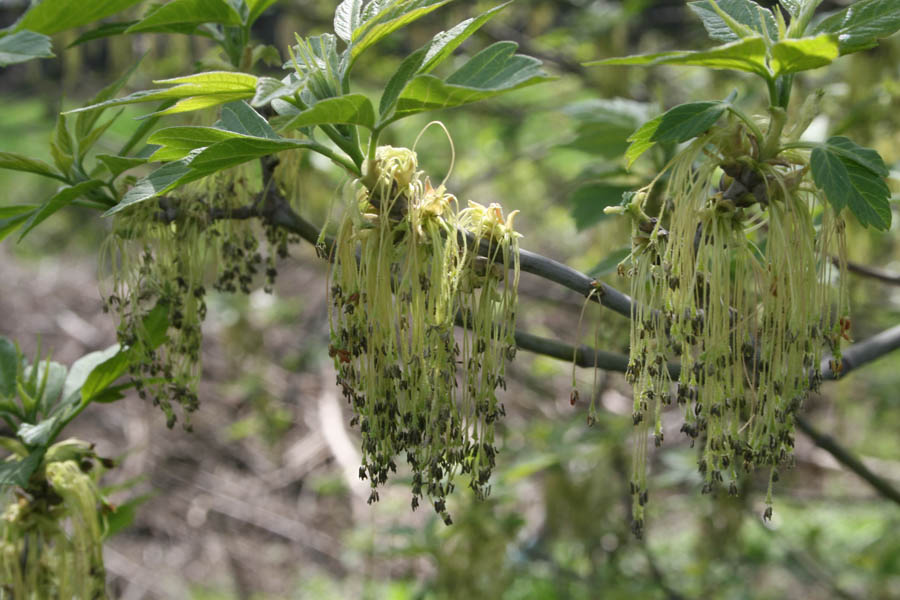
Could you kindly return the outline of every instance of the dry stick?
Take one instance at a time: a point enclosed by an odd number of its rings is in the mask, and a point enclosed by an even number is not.
[[[599,291],[591,296],[604,306],[627,317],[631,317],[632,299],[609,285],[597,281],[574,269],[547,257],[525,250],[519,250],[520,269],[587,296],[594,290]],[[565,343],[516,330],[515,340],[518,347],[524,350],[570,362],[574,354],[576,365],[621,372],[627,368],[628,358],[623,355],[604,351],[585,346],[574,347]],[[829,359],[823,360],[820,367],[822,380],[833,380],[882,356],[900,348],[900,326],[895,326],[849,347],[842,352],[842,371],[837,375],[832,371]],[[900,491],[874,473],[832,438],[818,431],[799,415],[794,415],[796,424],[813,442],[866,481],[883,496],[900,504]],[[283,227],[314,245],[318,243],[320,230],[295,212],[276,191],[269,189],[268,201],[259,214],[271,224]],[[668,366],[672,378],[677,378],[681,366],[671,362]],[[323,241],[327,255],[331,254],[333,239],[326,237]],[[484,254],[490,250],[490,241],[483,241],[478,253]]]

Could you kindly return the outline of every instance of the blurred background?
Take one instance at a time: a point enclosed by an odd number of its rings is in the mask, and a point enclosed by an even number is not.
[[[109,539],[105,551],[111,596],[128,600],[178,598],[206,599],[457,598],[481,599],[682,598],[897,598],[900,590],[900,510],[798,432],[795,467],[776,485],[773,521],[761,521],[768,474],[744,479],[740,498],[700,493],[695,451],[679,433],[679,411],[666,415],[667,441],[651,455],[650,504],[644,541],[629,533],[630,389],[620,374],[575,370],[581,401],[571,407],[572,365],[520,351],[510,368],[491,498],[478,503],[461,484],[448,503],[455,525],[448,527],[427,507],[411,513],[407,478],[402,469],[371,507],[366,483],[358,480],[358,437],[335,382],[328,346],[325,286],[327,267],[304,242],[281,262],[275,292],[212,296],[204,330],[204,373],[193,433],[166,428],[162,413],[132,396],[112,406],[92,407],[66,434],[97,442],[98,453],[121,461],[104,479],[115,502],[133,507],[132,523]],[[582,68],[582,61],[637,53],[708,46],[703,28],[681,1],[517,0],[462,47],[465,56],[501,38],[514,40],[560,79],[466,108],[405,120],[388,131],[383,143],[410,146],[431,117],[441,119],[453,138],[455,165],[446,186],[460,198],[522,210],[516,222],[524,246],[626,289],[629,284],[614,273],[629,241],[628,223],[603,216],[602,208],[652,177],[664,162],[664,150],[625,172],[621,158],[627,136],[643,121],[683,101],[724,98],[734,89],[748,111],[762,111],[767,93],[752,78],[695,69]],[[18,245],[13,238],[0,243],[0,334],[16,340],[30,354],[40,344],[63,364],[115,342],[115,323],[101,311],[96,257],[109,223],[75,206],[54,216]],[[101,39],[62,51],[79,33],[66,32],[53,41],[58,57],[0,70],[0,149],[50,161],[48,144],[58,111],[80,106],[146,53],[128,88],[147,89],[153,80],[196,72],[219,60],[206,41],[168,34]],[[844,134],[882,153],[897,182],[900,151],[900,35],[872,50],[845,57],[830,69],[797,78],[796,97],[824,88],[823,112],[810,129],[813,136]],[[868,365],[808,398],[805,415],[889,481],[900,486],[900,353]],[[593,304],[579,327],[582,298],[523,274],[518,326],[528,332],[627,354],[627,320]],[[396,34],[365,55],[355,70],[357,89],[376,96],[403,57],[437,33],[492,6],[492,2],[458,0]],[[255,24],[254,35],[281,53],[262,73],[278,77],[293,36],[329,32],[336,2],[280,0]],[[900,288],[855,276],[851,279],[853,336],[857,341],[899,321]],[[295,195],[304,216],[320,225],[340,213],[330,200],[343,180],[339,172],[307,155]],[[850,260],[900,271],[896,224],[887,235],[849,226]],[[0,170],[0,204],[39,202],[54,191],[46,179]],[[435,182],[446,177],[451,160],[450,146],[441,130],[430,127],[418,144],[419,161]],[[121,146],[148,107],[131,105],[99,143],[103,152]],[[0,0],[0,27],[13,22],[26,6],[23,0]],[[592,388],[601,411],[594,427],[585,425]],[[822,10],[834,10],[846,3],[825,0]]]

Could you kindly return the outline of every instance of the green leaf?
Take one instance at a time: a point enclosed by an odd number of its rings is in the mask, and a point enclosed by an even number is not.
[[[614,250],[602,260],[593,268],[588,271],[588,274],[593,277],[601,277],[613,273],[621,262],[631,254],[631,246],[624,246]]]
[[[168,319],[168,305],[162,302],[158,302],[150,312],[146,315],[142,321],[142,325],[146,333],[145,342],[147,349],[154,350],[167,341]]]
[[[26,30],[22,30],[0,38],[0,67],[23,62],[37,58],[49,58],[54,56],[51,47],[51,39],[45,35]]]
[[[837,36],[841,55],[848,54],[877,46],[877,40],[891,35],[900,29],[900,7],[897,0],[860,0],[824,20],[814,28],[813,33],[830,33]]]
[[[59,180],[64,179],[55,169],[48,164],[40,160],[27,157],[19,154],[7,152],[0,152],[0,169],[5,169],[29,172]]]
[[[21,424],[16,434],[27,446],[35,446],[44,447],[50,442],[59,418],[55,416],[42,421],[36,425],[27,423]]]
[[[115,214],[134,204],[147,200],[172,189],[182,184],[201,178],[202,174],[191,178],[190,162],[202,151],[199,149],[192,152],[184,158],[178,161],[167,163],[152,173],[138,181],[125,195],[119,203],[104,213],[105,218]]]
[[[149,161],[147,158],[119,156],[106,154],[100,154],[95,157],[104,164],[114,178],[128,170],[144,164]]]
[[[13,206],[0,207],[0,242],[6,237],[27,221],[33,213],[37,212],[39,207],[32,205],[11,205]]]
[[[450,56],[454,50],[504,8],[510,4],[511,0],[494,7],[476,17],[465,20],[449,30],[436,34],[430,43],[420,72],[427,73]]]
[[[125,397],[124,390],[134,386],[134,382],[128,382],[116,386],[108,387],[91,396],[90,401],[93,403],[97,403],[104,404],[117,402]]]
[[[280,0],[246,0],[246,4],[248,8],[247,26],[252,25],[264,11]]]
[[[604,208],[617,205],[621,202],[623,193],[633,190],[634,185],[629,185],[601,182],[592,182],[579,187],[570,196],[569,201],[572,206],[572,216],[579,232],[593,225],[608,217],[604,212]]]
[[[136,4],[142,0],[92,0],[88,2],[81,0],[44,0],[32,4],[32,6],[14,26],[15,31],[26,29],[48,35],[85,25],[122,11]]]
[[[372,129],[375,124],[375,114],[373,106],[367,97],[361,94],[348,94],[341,96],[321,100],[306,110],[302,111],[285,124],[281,129],[288,130],[316,125],[333,124],[346,124],[357,125]]]
[[[303,88],[306,82],[294,73],[293,73],[281,80],[268,77],[260,77],[257,83],[256,93],[250,102],[251,106],[257,107],[264,106],[279,98],[290,97]]]
[[[632,143],[626,152],[626,163],[629,168],[639,156],[658,142],[667,142],[680,143],[693,138],[707,131],[722,115],[728,109],[729,101],[706,101],[683,104],[675,107],[656,118],[644,124],[627,139]]]
[[[716,3],[721,10],[742,25],[772,41],[778,40],[778,28],[774,17],[772,13],[751,0],[717,0]],[[741,39],[717,13],[708,0],[693,2],[688,2],[688,7],[700,18],[710,37],[718,41],[731,42]]]
[[[662,115],[662,119],[650,139],[655,142],[671,142],[680,143],[693,138],[707,131],[722,115],[728,109],[728,103],[719,101],[704,101],[684,104],[674,107]]]
[[[655,118],[647,122],[639,128],[630,136],[627,139],[631,144],[625,154],[626,160],[626,165],[629,169],[633,163],[645,152],[657,143],[652,139],[663,119],[663,115],[660,115]]]
[[[281,139],[265,119],[256,111],[244,102],[234,102],[223,107],[220,120],[215,126],[243,135],[277,140]]]
[[[81,388],[81,401],[86,403],[92,400],[126,372],[133,359],[133,351],[129,348],[122,349],[116,345],[117,350],[115,354],[95,366],[88,375]]]
[[[818,68],[829,64],[839,56],[837,39],[831,34],[822,34],[818,36],[798,39],[785,39],[773,45],[770,50],[770,66],[777,76]]]
[[[15,346],[10,340],[5,337],[0,336],[0,397],[7,398],[13,398],[16,394],[16,379],[18,371],[19,360],[19,356]]]
[[[870,224],[880,230],[887,230],[891,224],[890,191],[879,172],[883,169],[883,162],[876,166],[878,172],[865,165],[874,159],[866,148],[861,155],[851,150],[847,138],[838,138],[837,143],[833,137],[825,143],[813,149],[810,161],[813,178],[816,184],[825,194],[829,202],[838,212],[847,206],[865,228]],[[853,158],[848,157],[848,153],[853,154]]]
[[[474,18],[467,19],[449,30],[440,32],[433,37],[427,44],[406,58],[389,81],[381,98],[379,110],[383,119],[388,115],[406,84],[414,75],[427,73],[451,55],[454,50],[501,10],[511,2],[505,2]]]
[[[361,53],[396,30],[411,23],[452,0],[393,0],[385,3],[371,2],[366,8],[377,6],[378,12],[372,15],[353,31],[350,44],[350,63],[352,64]]]
[[[161,146],[150,156],[149,161],[169,161],[182,159],[194,149],[207,147],[216,143],[241,136],[241,134],[213,127],[177,126],[162,129],[155,132],[148,138],[147,143]]]
[[[141,102],[170,99],[180,99],[175,105],[147,116],[157,116],[195,110],[233,101],[252,98],[256,92],[257,77],[249,74],[220,71],[214,71],[171,79],[154,81],[154,83],[172,85],[169,89],[147,90],[136,92],[122,98],[113,99],[69,111],[63,114],[78,113],[95,109]]]
[[[69,132],[66,125],[66,116],[60,113],[57,117],[56,127],[51,142],[51,153],[55,164],[61,173],[68,173],[74,160],[74,146]]]
[[[336,9],[333,24],[334,30],[338,37],[350,44],[353,33],[361,24],[361,16],[363,0],[343,0]]]
[[[98,366],[112,358],[120,351],[120,347],[117,343],[103,350],[92,352],[81,357],[72,364],[65,382],[62,395],[63,403],[76,397],[82,398],[81,389],[86,383],[90,375]]]
[[[131,526],[135,519],[137,510],[141,505],[155,496],[153,493],[148,493],[126,501],[126,502],[116,505],[113,511],[105,517],[104,539],[108,539]]]
[[[40,464],[44,455],[45,449],[42,448],[29,454],[28,457],[20,461],[16,461],[0,462],[0,489],[6,486],[19,486],[23,487],[27,486],[30,477]]]
[[[138,22],[136,19],[131,21],[106,23],[94,29],[84,32],[67,47],[71,48],[93,40],[124,34],[130,27]]]
[[[480,52],[444,81],[431,75],[418,75],[411,80],[399,97],[392,120],[430,110],[455,107],[485,99],[514,90],[546,81],[551,79],[540,68],[541,62],[534,58],[514,53],[518,45],[513,42],[497,42]]]
[[[190,164],[191,176],[203,177],[218,171],[267,155],[290,149],[301,148],[310,143],[286,139],[278,140],[272,140],[261,138],[248,138],[238,138],[218,143],[205,149],[196,156]]]
[[[77,198],[92,190],[102,186],[103,182],[99,180],[89,180],[70,187],[65,187],[58,192],[53,196],[42,204],[38,210],[32,214],[19,237],[19,242],[34,228],[54,213],[68,205]]]
[[[706,51],[677,51],[613,58],[585,63],[585,66],[616,65],[622,66],[629,65],[647,66],[654,65],[700,66],[715,69],[727,69],[744,71],[758,74],[770,80],[772,76],[766,64],[766,44],[762,37],[754,36],[738,41],[721,45]]]
[[[127,33],[151,32],[172,26],[199,25],[203,23],[217,23],[228,26],[241,26],[243,22],[241,16],[230,3],[224,0],[173,0],[169,2],[152,8],[140,21],[128,28]]]
[[[889,170],[885,164],[883,159],[877,151],[860,146],[848,138],[843,136],[832,136],[826,142],[828,149],[846,159],[849,159],[870,170],[877,175],[884,177],[889,177]]]
[[[798,16],[802,8],[803,0],[780,0],[781,5],[785,8],[792,17]]]
[[[38,362],[38,381],[43,381],[46,373],[46,382],[42,396],[38,400],[39,409],[45,414],[48,414],[53,407],[59,400],[67,374],[67,368],[62,364],[52,361],[48,362],[47,360]]]

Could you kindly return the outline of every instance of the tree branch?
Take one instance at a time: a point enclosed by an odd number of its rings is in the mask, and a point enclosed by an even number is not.
[[[876,267],[858,263],[847,261],[847,271],[892,285],[900,285],[900,274]],[[839,261],[836,257],[831,259],[835,265],[839,265]]]
[[[631,318],[632,299],[609,285],[597,281],[574,269],[547,257],[525,250],[519,250],[520,269],[558,284],[581,294],[622,315]],[[581,345],[577,347],[558,341],[515,330],[516,345],[521,349],[565,361],[572,361],[579,366],[622,372],[626,370],[628,362],[627,356]],[[244,218],[257,215],[272,225],[282,227],[318,247],[321,230],[296,213],[272,185],[267,185],[261,209],[256,212],[239,209],[219,218]],[[835,380],[860,367],[900,348],[900,324],[852,345],[843,351],[840,371],[836,374],[832,370],[830,357],[823,360],[820,367],[822,380]],[[795,413],[794,417],[799,429],[817,445],[867,482],[884,497],[900,504],[900,491],[871,471],[860,461],[829,436],[818,431],[803,418]],[[334,242],[332,237],[324,236],[322,241],[326,255],[330,256]],[[483,240],[478,252],[484,256],[490,254],[490,240]],[[681,365],[669,363],[668,368],[673,379],[678,377]],[[264,164],[264,171],[275,167]]]

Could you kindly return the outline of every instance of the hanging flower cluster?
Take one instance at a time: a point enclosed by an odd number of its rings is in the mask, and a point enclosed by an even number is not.
[[[103,267],[111,276],[111,281],[104,293],[107,310],[113,311],[119,318],[118,337],[121,344],[137,349],[144,355],[133,363],[132,372],[139,395],[150,399],[164,411],[170,428],[178,419],[172,404],[180,404],[184,415],[185,427],[190,428],[190,415],[199,405],[196,388],[200,371],[201,325],[208,311],[205,300],[208,284],[220,291],[250,293],[253,280],[263,272],[266,279],[266,291],[270,291],[276,275],[275,256],[286,257],[288,240],[286,233],[269,226],[265,227],[269,250],[267,258],[261,252],[257,234],[247,220],[229,218],[233,212],[255,202],[244,178],[233,172],[224,172],[193,188],[188,188],[180,197],[166,196],[152,202],[145,202],[116,214],[113,229],[102,250]],[[145,322],[157,306],[162,306],[169,326],[166,340],[152,340]]]
[[[7,507],[0,517],[0,596],[25,600],[66,599],[78,598],[93,599],[106,598],[105,575],[102,553],[103,530],[102,509],[108,506],[102,496],[91,473],[96,456],[87,442],[71,439],[50,446],[44,458],[42,465],[32,476],[29,483]]]
[[[504,219],[499,204],[486,207],[473,202],[459,211],[456,199],[441,186],[435,189],[418,168],[416,154],[407,148],[378,147],[367,188],[360,185],[358,195],[345,215],[336,240],[330,286],[331,353],[338,371],[338,382],[355,413],[353,421],[363,434],[361,477],[369,479],[372,487],[370,502],[378,499],[377,489],[396,468],[395,457],[404,454],[412,470],[412,507],[425,495],[432,497],[435,510],[449,523],[444,497],[452,491],[455,473],[468,473],[470,486],[479,498],[489,494],[489,478],[495,462],[494,424],[505,413],[495,391],[505,387],[505,363],[516,354],[513,336],[518,286],[518,235],[513,228],[514,212]],[[459,334],[454,331],[457,321],[465,325]]]
[[[662,442],[661,409],[674,402],[685,407],[682,431],[704,446],[698,466],[705,479],[704,492],[730,479],[730,493],[737,493],[738,468],[770,467],[770,481],[778,480],[777,466],[790,462],[794,440],[793,415],[810,389],[818,386],[821,351],[826,345],[837,358],[848,327],[846,295],[842,283],[834,299],[831,253],[845,257],[843,222],[815,189],[804,156],[783,153],[774,159],[758,160],[757,142],[741,123],[731,122],[727,127],[715,128],[683,147],[668,168],[662,198],[650,186],[627,197],[622,207],[615,209],[632,217],[632,252],[627,269],[634,301],[630,357],[626,376],[634,387],[634,423],[638,427],[632,484],[635,532],[640,533],[648,495],[646,477],[647,444],[652,429],[657,446]],[[675,377],[667,364],[679,358],[680,370]],[[765,512],[771,516],[771,482]]]

